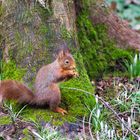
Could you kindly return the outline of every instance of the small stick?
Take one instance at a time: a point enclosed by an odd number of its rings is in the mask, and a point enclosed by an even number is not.
[[[84,139],[86,140],[85,127],[85,117],[84,115],[83,119],[82,123],[83,121],[83,127]]]
[[[90,114],[89,121],[89,132],[92,140],[95,140],[93,136],[90,123],[92,118],[92,115],[94,110],[92,110]]]

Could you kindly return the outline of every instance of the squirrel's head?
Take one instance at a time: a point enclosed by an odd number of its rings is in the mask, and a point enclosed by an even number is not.
[[[65,49],[61,50],[58,54],[57,58],[60,65],[63,69],[67,70],[68,68],[68,70],[72,69],[76,69],[76,64],[74,59],[71,53],[70,53],[69,49]]]

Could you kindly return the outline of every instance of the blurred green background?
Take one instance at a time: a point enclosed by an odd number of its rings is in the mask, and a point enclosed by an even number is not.
[[[136,30],[140,30],[140,0],[105,0],[107,4],[111,6],[112,8],[113,6],[114,11],[118,13],[117,14],[122,18],[125,19],[129,22],[131,27]]]

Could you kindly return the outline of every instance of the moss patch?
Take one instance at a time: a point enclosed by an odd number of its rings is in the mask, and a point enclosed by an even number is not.
[[[2,79],[9,79],[22,80],[22,78],[24,75],[26,71],[25,69],[17,67],[17,66],[14,61],[9,61],[8,63],[2,62],[1,65],[2,63],[1,71],[0,76],[1,74]]]
[[[26,128],[22,131],[24,135],[24,139],[23,137],[22,140],[26,140],[33,139],[33,138],[30,133],[30,131]]]
[[[9,116],[1,116],[0,119],[0,125],[4,125],[12,123],[11,122],[11,120]]]
[[[98,78],[103,76],[107,74],[110,74],[117,73],[121,74],[125,72],[124,65],[124,63],[126,60],[131,61],[133,52],[128,50],[124,50],[116,47],[115,43],[109,37],[107,33],[107,29],[105,25],[101,24],[94,26],[93,25],[89,18],[89,13],[86,11],[82,11],[77,20],[78,33],[78,37],[80,45],[80,51],[83,57],[83,61],[85,65],[86,70],[88,71],[88,76],[89,74],[90,78]]]

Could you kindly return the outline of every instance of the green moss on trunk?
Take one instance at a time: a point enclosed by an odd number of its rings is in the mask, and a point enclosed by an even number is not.
[[[1,71],[0,75],[1,79],[9,79],[20,80],[21,81],[26,71],[26,69],[21,68],[17,67],[16,63],[12,60],[10,60],[10,61],[6,63],[6,62],[1,61],[1,69],[0,67]]]
[[[89,13],[86,11],[82,11],[77,20],[78,33],[78,37],[80,45],[80,51],[83,57],[83,61],[86,69],[90,78],[97,78],[101,77],[105,75],[117,73],[118,74],[122,74],[126,72],[124,66],[125,61],[131,61],[133,52],[128,50],[124,50],[116,47],[116,45],[114,41],[110,39],[107,33],[107,29],[105,25],[101,24],[94,26],[93,25],[89,18]]]

